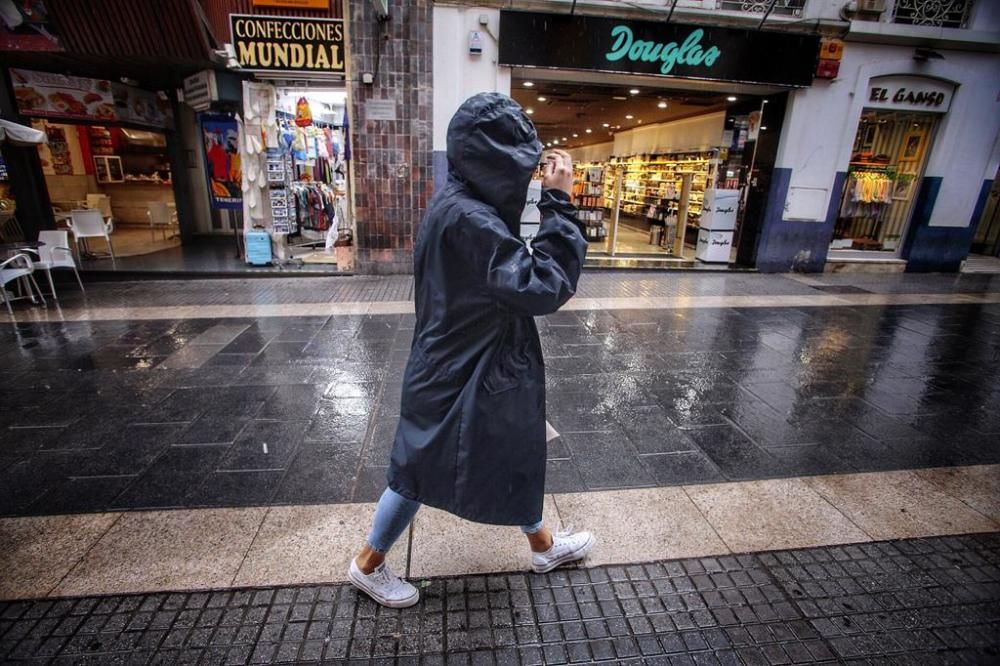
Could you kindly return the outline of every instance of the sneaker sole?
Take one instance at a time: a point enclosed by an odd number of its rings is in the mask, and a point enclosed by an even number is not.
[[[353,571],[349,571],[349,581],[355,588],[364,593],[381,605],[388,608],[405,608],[413,606],[419,602],[419,591],[415,591],[412,596],[401,600],[389,600],[377,594],[356,578]]]
[[[578,551],[567,554],[560,558],[549,563],[543,567],[538,567],[532,563],[532,569],[534,573],[547,573],[561,566],[584,559],[592,549],[596,543],[596,539],[592,534],[590,538]]]

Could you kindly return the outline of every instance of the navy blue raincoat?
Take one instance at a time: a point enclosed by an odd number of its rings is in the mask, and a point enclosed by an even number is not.
[[[452,119],[448,132],[449,181],[432,198],[415,244],[416,328],[403,383],[401,414],[388,473],[389,485],[396,493],[473,521],[496,524],[525,525],[541,521],[546,459],[544,365],[534,316],[556,312],[574,293],[588,246],[567,193],[543,189],[540,204],[542,223],[530,250],[520,237],[520,220],[531,178],[543,151],[533,125],[517,103],[505,95],[484,92],[465,101]]]

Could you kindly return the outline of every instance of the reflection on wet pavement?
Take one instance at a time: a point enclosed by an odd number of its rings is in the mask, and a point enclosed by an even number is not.
[[[562,492],[1000,462],[1000,304],[791,308],[599,310],[564,312],[539,320],[548,371],[548,417],[563,436],[549,449],[548,491]],[[374,500],[381,492],[398,409],[399,387],[412,333],[412,315],[34,323],[0,327],[0,405],[0,512],[4,515],[71,513],[121,508],[202,507]]]

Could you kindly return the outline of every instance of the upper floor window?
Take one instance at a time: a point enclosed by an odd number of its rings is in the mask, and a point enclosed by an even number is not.
[[[895,0],[893,11],[893,22],[902,24],[923,25],[956,28],[966,28],[974,0]]]
[[[717,0],[716,9],[760,14],[761,16],[768,11],[768,7],[773,3],[770,15],[801,17],[806,0]]]

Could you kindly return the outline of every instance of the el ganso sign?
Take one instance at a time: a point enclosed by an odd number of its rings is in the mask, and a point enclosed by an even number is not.
[[[650,21],[637,21],[591,16],[501,10],[499,64],[510,66],[601,71],[697,79],[803,87],[811,85],[819,54],[819,35],[737,29]]]
[[[343,21],[339,19],[320,19],[231,14],[230,18],[232,41],[240,67],[246,71],[269,72],[307,72],[343,74],[345,70],[344,35]]]

